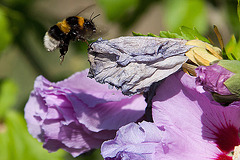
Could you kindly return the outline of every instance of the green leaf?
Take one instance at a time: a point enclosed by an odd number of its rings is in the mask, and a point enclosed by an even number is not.
[[[235,37],[236,36],[232,36],[230,40],[227,44],[226,46],[225,44],[225,48],[226,54],[228,59],[233,60],[240,60],[240,41],[237,41]]]
[[[176,33],[172,33],[168,31],[160,31],[159,37],[160,36],[162,38],[179,38],[183,39],[185,38],[181,35]]]
[[[169,1],[164,1],[165,3],[165,8],[164,6],[165,11],[164,18],[165,23],[168,29],[172,31],[177,31],[179,26],[186,26],[191,28],[194,27],[198,28],[198,30],[202,33],[206,32],[208,28],[207,17],[207,11],[205,5],[205,1],[203,0],[171,0]]]
[[[21,159],[28,160],[44,160],[48,159],[55,160],[63,160],[63,156],[64,152],[60,150],[60,151],[53,153],[48,153],[48,151],[42,148],[42,143],[39,142],[35,139],[28,133],[25,120],[24,120],[22,115],[18,113],[13,111],[10,111],[6,114],[4,122],[0,124],[0,145],[1,151],[0,149],[1,160],[23,160]]]
[[[195,28],[192,29],[184,26],[183,26],[181,27],[180,27],[178,31],[175,33],[174,33],[167,31],[160,31],[159,36],[149,33],[146,35],[144,35],[140,33],[132,32],[134,36],[148,36],[164,38],[179,38],[189,40],[198,39],[205,42],[210,43],[210,41],[199,33],[197,29]]]
[[[133,36],[147,36],[145,35],[140,33],[132,32]]]
[[[159,37],[157,35],[150,33],[148,33],[147,36],[155,37]]]
[[[145,36],[156,37],[160,37],[154,34],[150,33],[149,33],[146,35],[140,33],[132,32],[133,36]]]
[[[237,42],[235,36],[233,35],[230,40],[225,46],[226,56],[227,54],[228,59],[233,60],[234,59],[232,55],[234,54],[231,54],[235,52]]]
[[[12,35],[9,29],[9,23],[3,10],[0,7],[0,32],[1,30],[0,39],[1,40],[0,47],[0,53],[9,45],[12,39]]]
[[[237,95],[239,98],[240,96],[240,82],[239,84],[240,78],[240,74],[236,74],[234,75],[230,78],[225,81],[224,83],[227,87],[231,93]]]
[[[15,104],[17,97],[17,88],[18,90],[17,85],[11,80],[8,79],[0,81],[0,107],[1,105],[0,110],[0,119],[3,119],[6,113],[9,109],[9,108],[13,107],[14,103]]]
[[[240,73],[240,61],[236,60],[221,60],[218,62],[218,66],[219,65],[234,73]]]
[[[210,43],[210,41],[199,33],[197,29],[195,27],[192,29],[185,26],[181,26],[183,27],[180,27],[180,30],[182,34],[185,38],[183,39],[190,39],[188,40],[198,39],[205,42]]]

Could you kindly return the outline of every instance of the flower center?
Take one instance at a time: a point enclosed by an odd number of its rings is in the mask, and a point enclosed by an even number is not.
[[[232,157],[229,156],[225,154],[222,154],[218,155],[218,156],[216,160],[232,160]]]
[[[237,128],[233,126],[227,126],[229,127],[219,129],[218,132],[219,133],[214,133],[216,137],[215,139],[219,149],[225,153],[227,154],[228,153],[234,150],[234,147],[240,145],[240,140],[238,134],[239,132]]]

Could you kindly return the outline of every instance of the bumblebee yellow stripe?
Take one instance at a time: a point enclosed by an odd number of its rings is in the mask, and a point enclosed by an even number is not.
[[[71,27],[69,25],[66,20],[65,18],[62,22],[58,22],[56,25],[58,26],[60,30],[64,32],[65,34],[70,32]]]
[[[82,17],[77,16],[78,20],[78,23],[80,27],[80,29],[83,29],[84,22],[84,18]]]

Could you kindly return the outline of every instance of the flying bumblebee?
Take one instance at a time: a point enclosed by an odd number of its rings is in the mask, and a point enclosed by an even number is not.
[[[89,39],[95,32],[96,34],[96,28],[94,22],[93,24],[93,19],[94,19],[100,15],[100,14],[97,15],[92,18],[93,13],[89,19],[84,18],[79,16],[72,16],[67,18],[60,22],[59,22],[51,27],[46,33],[44,37],[44,44],[45,48],[49,51],[53,51],[58,48],[59,48],[60,52],[60,58],[61,64],[64,59],[64,57],[68,50],[68,48],[70,41],[83,41],[87,43],[87,39]]]

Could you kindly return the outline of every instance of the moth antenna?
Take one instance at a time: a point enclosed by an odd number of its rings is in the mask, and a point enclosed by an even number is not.
[[[95,6],[95,4],[91,4],[93,5],[88,6],[76,14],[76,16],[77,16],[83,12],[91,7]]]

